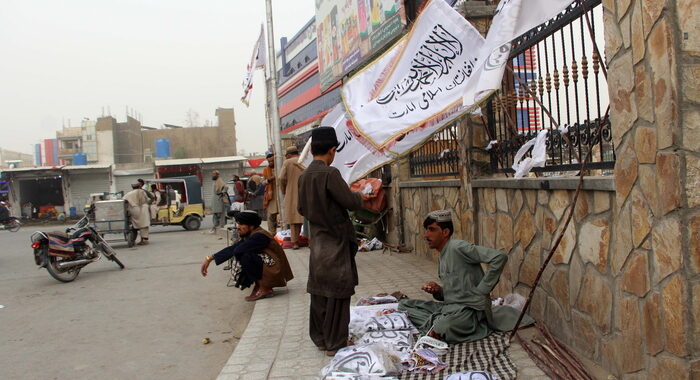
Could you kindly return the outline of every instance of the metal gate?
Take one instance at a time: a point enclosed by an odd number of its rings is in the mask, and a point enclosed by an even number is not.
[[[71,172],[69,175],[69,182],[70,202],[71,206],[76,208],[77,215],[84,215],[83,206],[89,202],[91,193],[108,192],[110,191],[110,175],[109,171],[101,171],[99,172],[79,173]]]

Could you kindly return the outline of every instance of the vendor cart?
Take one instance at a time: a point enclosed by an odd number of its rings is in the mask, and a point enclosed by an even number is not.
[[[124,239],[129,247],[133,247],[137,236],[137,231],[131,225],[127,209],[127,202],[123,200],[106,200],[104,201],[96,201],[94,204],[94,218],[93,222],[95,230],[102,235],[109,234],[118,234],[123,235]]]

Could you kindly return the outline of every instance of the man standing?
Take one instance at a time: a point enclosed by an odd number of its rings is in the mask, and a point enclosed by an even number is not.
[[[230,203],[228,196],[228,188],[225,182],[220,178],[220,174],[217,170],[213,170],[211,174],[214,182],[213,187],[213,193],[211,205],[211,210],[213,214],[213,226],[209,233],[215,233],[218,227],[223,227],[225,223],[225,213]]]
[[[311,241],[307,290],[310,294],[310,336],[315,345],[332,357],[338,349],[346,346],[348,338],[348,331],[350,299],[358,282],[358,278],[355,257],[358,248],[354,229],[347,211],[362,209],[363,200],[369,197],[351,192],[337,169],[330,166],[334,158],[338,143],[334,129],[330,127],[320,127],[312,130],[311,150],[314,160],[303,173],[299,181],[299,212],[309,220]]]
[[[149,200],[145,190],[141,188],[139,183],[132,184],[132,190],[123,196],[123,200],[127,201],[130,218],[133,228],[139,230],[141,239],[137,245],[145,245],[149,244],[149,231],[150,223]]]
[[[443,286],[431,281],[424,284],[421,289],[430,294],[440,302],[419,300],[400,300],[399,310],[406,312],[411,320],[419,329],[433,337],[451,344],[474,341],[486,337],[493,331],[507,331],[513,329],[519,313],[516,309],[506,306],[491,307],[490,293],[498,282],[508,258],[504,252],[497,250],[475,245],[465,241],[451,238],[454,230],[450,210],[437,210],[429,213],[423,223],[425,231],[424,236],[430,248],[436,249],[439,253],[438,274]],[[486,273],[482,268],[482,263],[487,265]],[[524,324],[533,322],[529,317]]]
[[[233,275],[236,279],[236,286],[242,290],[254,283],[255,285],[250,296],[244,298],[248,301],[253,301],[272,296],[274,287],[286,286],[287,282],[294,278],[283,249],[275,240],[270,233],[260,227],[261,219],[259,215],[253,211],[247,210],[235,214],[238,230],[241,240],[231,246],[227,247],[211,256],[206,256],[201,268],[201,274],[206,277],[208,267],[213,260],[217,266],[235,257],[240,269]]]
[[[267,229],[273,236],[276,234],[277,226],[278,209],[274,165],[275,157],[273,153],[268,153],[266,156],[268,166],[264,168],[263,173],[265,187],[264,194],[264,207],[267,213]]]
[[[304,170],[302,165],[298,163],[299,152],[296,146],[289,146],[286,151],[286,156],[280,175],[280,183],[282,192],[284,196],[284,213],[285,223],[290,225],[291,238],[294,250],[299,248],[298,239],[301,231],[301,227],[304,221],[303,217],[298,210],[299,196],[298,187],[299,178]]]

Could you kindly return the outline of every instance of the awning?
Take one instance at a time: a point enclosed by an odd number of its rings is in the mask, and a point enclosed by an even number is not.
[[[257,158],[253,159],[248,159],[247,161],[250,167],[252,168],[256,168],[262,164],[264,162],[266,162],[266,158]]]

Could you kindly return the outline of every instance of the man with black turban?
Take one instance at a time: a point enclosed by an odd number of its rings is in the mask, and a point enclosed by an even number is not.
[[[274,294],[272,288],[286,286],[287,282],[294,278],[284,251],[269,232],[260,227],[261,219],[257,212],[246,210],[235,214],[240,241],[210,256],[206,256],[201,268],[202,275],[206,277],[208,267],[213,260],[218,266],[230,259],[235,258],[233,267],[235,286],[241,289],[247,288],[255,284],[250,296],[244,298],[248,301],[255,301],[262,298],[270,297]]]

